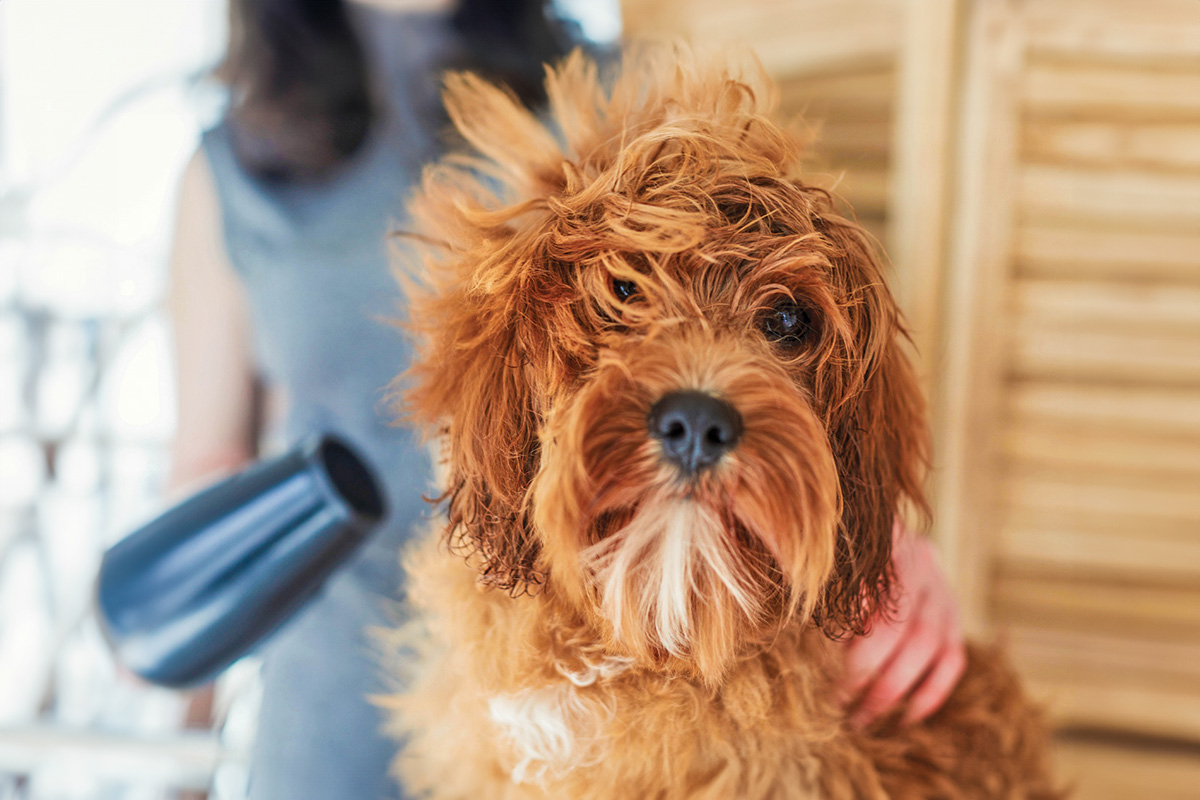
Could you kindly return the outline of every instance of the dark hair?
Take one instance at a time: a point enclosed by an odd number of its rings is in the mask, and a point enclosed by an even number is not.
[[[460,0],[450,22],[463,43],[461,59],[444,64],[446,69],[471,71],[508,86],[528,107],[535,107],[544,102],[544,63],[556,60],[570,49],[570,43],[546,12],[547,0]]]
[[[227,114],[237,158],[244,168],[260,177],[279,180],[305,179],[321,176],[354,152],[363,144],[375,113],[364,51],[350,24],[342,0],[231,0],[231,39],[228,55],[217,73],[232,89],[232,104]]]
[[[237,159],[245,169],[263,178],[281,181],[314,179],[327,173],[361,147],[376,116],[367,57],[350,21],[343,0],[231,0],[231,48],[217,75],[229,85],[233,98],[227,115]],[[542,65],[567,52],[571,39],[546,12],[546,0],[461,0],[449,21],[461,44],[445,63],[430,66],[435,70],[471,70],[510,87],[529,106],[542,102]]]

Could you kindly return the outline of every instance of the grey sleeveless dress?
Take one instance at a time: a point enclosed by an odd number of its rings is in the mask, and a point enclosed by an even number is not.
[[[409,353],[401,333],[386,321],[401,315],[397,287],[389,272],[387,233],[403,225],[404,202],[423,165],[437,155],[442,118],[433,66],[451,45],[442,18],[403,16],[356,11],[384,113],[363,147],[329,179],[316,184],[280,185],[259,181],[242,170],[234,159],[228,129],[222,124],[204,134],[202,146],[216,181],[228,254],[245,287],[252,313],[256,356],[265,380],[283,387],[289,400],[285,435],[289,444],[316,430],[342,435],[368,457],[385,483],[390,516],[368,545],[327,583],[320,596],[264,645],[264,696],[251,772],[251,800],[375,800],[400,796],[386,769],[398,747],[379,733],[384,718],[365,698],[386,688],[364,629],[396,622],[395,598],[400,585],[399,552],[405,540],[420,530],[429,511],[421,495],[430,493],[428,455],[409,430],[394,425],[385,399],[387,384],[408,365]]]

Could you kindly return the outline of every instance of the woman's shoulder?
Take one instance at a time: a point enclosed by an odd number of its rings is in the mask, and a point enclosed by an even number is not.
[[[210,230],[220,230],[221,226],[220,204],[210,162],[203,147],[198,147],[186,164],[179,185],[177,207],[177,227],[189,229]]]

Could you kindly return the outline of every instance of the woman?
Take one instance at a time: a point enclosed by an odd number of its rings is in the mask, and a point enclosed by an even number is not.
[[[537,103],[542,62],[561,54],[570,39],[567,27],[554,25],[537,1],[467,0],[454,8],[435,0],[233,0],[231,50],[221,72],[231,89],[231,103],[221,123],[207,132],[183,179],[173,261],[171,298],[178,374],[179,426],[173,452],[173,484],[183,484],[254,460],[263,422],[289,443],[317,429],[336,432],[366,454],[386,483],[390,514],[382,530],[264,650],[264,696],[251,772],[251,798],[397,798],[398,791],[385,773],[397,746],[378,734],[384,720],[365,698],[385,688],[376,675],[366,628],[394,624],[387,606],[401,585],[397,554],[406,538],[422,526],[430,463],[410,431],[390,425],[382,388],[407,365],[407,347],[388,321],[403,313],[387,266],[386,233],[399,225],[405,197],[424,164],[442,152],[437,73],[447,68],[474,68],[511,85],[530,103]],[[848,645],[847,698],[856,704],[855,719],[863,724],[907,696],[909,718],[920,718],[938,707],[961,672],[962,650],[953,602],[923,540],[899,533],[895,566],[903,591],[895,620]]]

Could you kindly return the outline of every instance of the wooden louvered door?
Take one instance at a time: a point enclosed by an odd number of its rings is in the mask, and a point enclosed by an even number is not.
[[[964,22],[966,73],[961,103],[955,201],[942,329],[948,332],[938,388],[940,521],[975,619],[1006,636],[1019,667],[1063,729],[1105,733],[1064,739],[1063,760],[1075,766],[1085,797],[1200,797],[1200,333],[1200,4],[1192,0],[1000,0],[972,4]]]
[[[629,33],[684,34],[699,43],[728,42],[752,45],[782,87],[785,111],[803,113],[818,137],[808,172],[844,194],[890,253],[928,387],[935,431],[935,528],[973,633],[1007,641],[1015,661],[1058,725],[1062,773],[1077,782],[1079,800],[1200,799],[1200,0],[649,0],[625,0]]]

